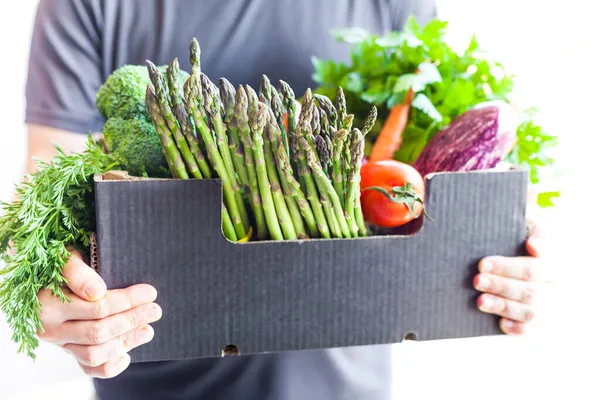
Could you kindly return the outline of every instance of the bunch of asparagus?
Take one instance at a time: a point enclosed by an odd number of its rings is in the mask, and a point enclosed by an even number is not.
[[[176,80],[180,68],[176,57],[170,64],[163,75],[150,60],[147,64],[152,83],[147,86],[146,102],[174,179],[202,179],[217,178],[222,181],[224,196],[222,211],[224,235],[232,241],[253,238],[260,240],[289,240],[311,238],[349,238],[367,235],[360,202],[360,172],[364,151],[364,137],[375,124],[377,109],[373,108],[362,131],[353,126],[353,114],[347,114],[344,93],[340,87],[335,104],[328,98],[306,90],[299,111],[294,92],[286,82],[280,81],[279,90],[274,87],[267,76],[263,74],[260,89],[256,91],[248,85],[235,87],[225,78],[221,78],[216,86],[200,69],[200,47],[196,39],[192,39],[190,46],[191,73],[182,88]]]

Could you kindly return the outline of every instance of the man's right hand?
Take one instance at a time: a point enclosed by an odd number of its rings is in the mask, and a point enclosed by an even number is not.
[[[88,376],[99,378],[111,378],[120,374],[129,366],[130,360],[128,353],[131,349],[149,342],[153,337],[154,332],[149,324],[160,319],[162,312],[161,308],[154,302],[157,296],[155,288],[149,285],[141,284],[118,290],[107,290],[105,283],[95,271],[85,263],[78,252],[73,252],[64,269],[64,276],[69,284],[65,292],[72,302],[63,302],[47,290],[41,291],[38,296],[42,305],[41,321],[44,331],[39,333],[40,340],[58,345],[75,358]]]

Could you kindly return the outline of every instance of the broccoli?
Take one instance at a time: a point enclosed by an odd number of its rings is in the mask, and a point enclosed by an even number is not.
[[[145,100],[147,85],[151,82],[146,65],[124,65],[113,72],[99,89],[96,96],[96,106],[99,112],[106,120],[103,130],[103,134],[109,151],[113,156],[120,168],[135,176],[159,177],[170,177],[170,173],[160,140],[147,110]],[[180,70],[179,77],[182,86],[189,75],[186,71]],[[162,73],[166,73],[166,65],[158,67]]]
[[[104,127],[104,137],[109,150],[116,162],[131,175],[135,176],[154,177],[170,177],[170,173],[168,165],[162,149],[160,139],[152,123],[140,118],[125,119],[118,117],[113,117],[108,119]]]
[[[147,84],[150,83],[149,76],[145,67],[137,65],[125,65],[112,73],[98,91],[96,97],[96,106],[101,115],[108,119],[112,117],[131,118],[140,118],[149,119],[144,99]]]

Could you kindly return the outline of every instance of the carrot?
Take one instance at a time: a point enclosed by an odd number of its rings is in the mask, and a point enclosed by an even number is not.
[[[288,113],[286,112],[283,113],[283,118],[285,126],[286,133],[287,132],[289,132],[288,121]]]
[[[407,125],[412,102],[415,95],[411,88],[406,94],[403,102],[396,105],[391,109],[382,129],[375,142],[370,153],[369,160],[373,162],[383,160],[392,159],[395,153],[400,147],[402,140],[402,134]]]

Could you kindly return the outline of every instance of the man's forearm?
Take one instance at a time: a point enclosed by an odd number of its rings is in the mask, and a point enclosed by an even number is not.
[[[39,159],[49,163],[56,154],[56,149],[53,145],[58,145],[65,153],[79,152],[84,149],[88,135],[37,125],[29,125],[28,129],[27,152],[26,150],[27,157],[25,167],[28,173],[34,173],[37,169],[37,165],[34,159]]]

